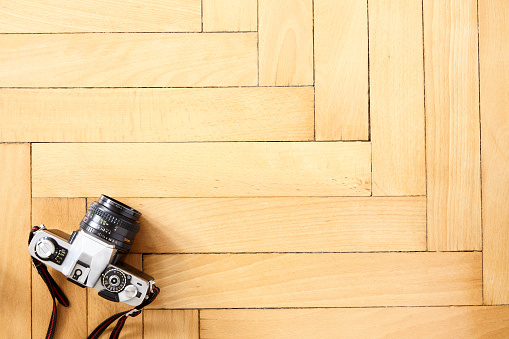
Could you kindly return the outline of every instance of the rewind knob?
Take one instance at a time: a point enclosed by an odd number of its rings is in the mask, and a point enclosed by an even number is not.
[[[51,255],[55,253],[55,251],[56,247],[54,242],[52,239],[44,238],[43,238],[36,243],[36,255],[42,259],[48,259]]]

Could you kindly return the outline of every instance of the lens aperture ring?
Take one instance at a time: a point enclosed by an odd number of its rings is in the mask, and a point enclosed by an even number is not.
[[[137,233],[139,230],[141,228],[134,223],[129,223],[107,212],[105,212],[95,207],[93,203],[89,208],[89,209],[87,213],[91,218],[94,214],[99,216],[107,222],[111,224],[116,225],[125,229],[130,232]]]
[[[98,229],[82,221],[80,225],[83,230],[100,238],[116,246],[118,250],[127,253],[132,247],[132,243],[129,243],[122,240],[120,240],[113,238],[111,234],[107,234],[101,230]]]
[[[119,236],[119,240],[126,238],[134,238],[137,233],[109,222],[100,216],[100,215],[89,212],[82,221],[91,226],[108,234],[115,234]]]
[[[109,229],[108,226],[102,224],[97,222],[96,218],[89,218],[86,222],[82,221],[80,224],[81,226],[82,222],[86,226],[93,228],[99,232],[103,233],[107,236],[124,242],[131,243],[131,239],[135,238],[136,233],[126,231],[123,229],[114,227],[113,229]]]

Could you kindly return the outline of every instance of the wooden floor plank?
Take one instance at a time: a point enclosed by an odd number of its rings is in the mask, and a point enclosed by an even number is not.
[[[121,201],[143,213],[141,230],[137,236],[132,251],[140,253],[186,253],[249,252],[333,252],[366,251],[426,251],[426,197],[380,198],[314,198],[300,197],[295,198],[123,198]]]
[[[422,22],[422,4],[420,0],[369,0],[370,111],[373,154],[373,195],[425,195],[426,191],[424,109]]]
[[[0,89],[0,142],[123,142],[214,141],[275,141],[312,140],[314,135],[314,92],[312,87],[274,88],[247,87],[243,88],[204,88],[126,89],[119,88],[93,89]],[[92,121],[95,127],[89,126]]]
[[[95,197],[104,192],[116,197],[231,197],[254,196],[370,196],[370,143],[314,143],[310,142],[288,143],[203,143],[85,144],[33,144],[33,197]]]
[[[31,283],[31,268],[27,246],[28,233],[30,229],[30,208],[31,204],[30,193],[30,145],[26,144],[11,145],[7,144],[0,144],[0,219],[2,224],[0,228],[0,238],[4,240],[0,249],[0,286],[2,302],[0,309],[0,327],[4,338],[31,338],[31,299],[30,295]]]
[[[477,18],[477,1],[444,0],[425,0],[424,4],[426,99],[426,136],[428,216],[428,249],[435,251],[482,250],[481,227],[480,147],[478,59]]]
[[[509,270],[507,269],[509,261],[509,205],[507,201],[509,194],[509,173],[507,169],[509,162],[509,116],[508,112],[509,102],[509,69],[508,65],[509,55],[509,8],[506,1],[501,0],[491,1],[480,0],[479,5],[479,21],[481,98],[482,172],[483,236],[484,266],[484,300],[486,304],[509,304]]]
[[[198,310],[148,310],[144,312],[144,339],[165,339],[169,338],[176,339],[199,339],[199,325]]]
[[[360,0],[344,0],[340,1],[332,0],[314,0],[314,43],[316,94],[316,140],[368,140],[369,133],[368,104],[368,43],[367,20],[367,2]]]
[[[52,268],[47,268],[50,273],[69,300],[69,308],[58,307],[58,328],[55,333],[55,339],[60,338],[85,338],[87,335],[87,301],[86,290],[68,281],[63,274]],[[32,199],[32,223],[35,225],[45,224],[48,229],[57,229],[68,234],[79,229],[79,223],[86,213],[86,199],[67,199],[63,198],[51,199],[37,199]],[[37,315],[32,318],[32,338],[43,338],[46,334],[50,317],[52,312],[52,301],[46,285],[36,271],[32,269],[32,314]]]
[[[271,86],[313,85],[313,15],[312,0],[258,0],[259,24],[259,65],[260,69],[259,78],[260,85]]]
[[[0,33],[41,33],[64,32],[195,32],[201,31],[201,5],[200,0],[151,0],[147,1],[133,0],[124,1],[114,0],[105,2],[98,0],[76,1],[54,0],[43,0],[35,2],[28,0],[4,1],[0,10]]]
[[[257,31],[257,0],[203,0],[203,30],[206,32],[231,31],[229,32],[248,31]]]
[[[257,33],[209,33],[135,34],[109,33],[107,34],[49,34],[45,35],[31,34],[9,34],[0,36],[2,51],[0,55],[0,87],[186,87],[209,86],[251,86],[257,84]]]
[[[410,336],[414,338],[505,338],[509,337],[509,307],[421,307],[411,308],[366,308],[334,309],[275,309],[253,310],[234,309],[230,310],[204,310],[200,312],[201,339],[225,338],[252,339],[275,338],[320,338],[324,339],[341,338],[401,338]]]
[[[482,255],[478,252],[422,252],[412,253],[269,254],[223,254],[145,255],[143,264],[146,272],[156,278],[163,292],[150,307],[155,308],[235,308],[377,306],[465,305],[477,305],[482,303]]]
[[[100,297],[95,289],[88,288],[88,333],[90,334],[98,325],[109,317],[116,313],[132,309],[133,307],[120,302],[118,303],[113,302]],[[138,339],[143,337],[143,316],[138,316],[136,317],[131,317],[126,321],[121,334],[121,338],[126,339]],[[125,262],[130,265],[140,270],[142,269],[142,254],[129,254]],[[103,336],[106,338],[116,324],[116,322],[108,328]]]

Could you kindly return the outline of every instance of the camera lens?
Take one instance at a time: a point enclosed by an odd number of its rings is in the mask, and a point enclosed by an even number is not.
[[[91,234],[115,245],[118,252],[125,254],[129,252],[131,248],[135,237],[139,230],[139,221],[141,213],[130,207],[116,200],[102,194],[99,201],[91,204],[86,215],[80,223],[80,228],[86,233]]]

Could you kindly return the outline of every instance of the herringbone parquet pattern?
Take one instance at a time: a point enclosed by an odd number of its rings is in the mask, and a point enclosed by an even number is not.
[[[128,320],[122,338],[464,338],[507,338],[509,334],[509,47],[509,4],[504,0],[144,0],[116,1],[8,0],[0,2],[0,238],[0,325],[3,338],[42,338],[52,310],[49,294],[30,264],[26,243],[29,226],[42,223],[69,233],[76,229],[89,204],[103,192],[143,212],[142,227],[128,261],[155,277],[163,293],[143,316]],[[71,301],[70,309],[59,308],[57,338],[83,338],[105,318],[126,306],[110,303],[54,274]]]

